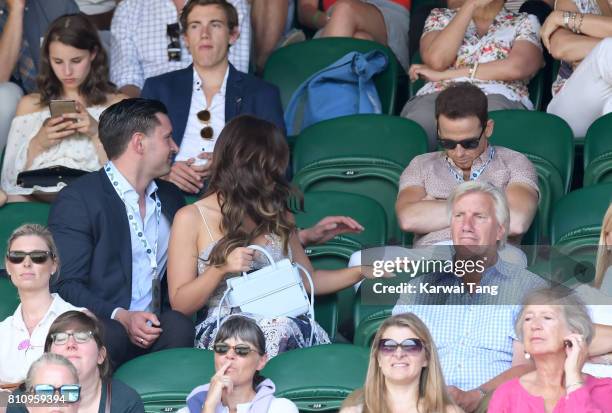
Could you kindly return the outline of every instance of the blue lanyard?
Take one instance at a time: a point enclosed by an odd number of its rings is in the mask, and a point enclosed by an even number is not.
[[[493,158],[495,153],[495,150],[493,146],[489,146],[489,154],[488,158],[484,164],[477,170],[471,171],[470,174],[469,180],[475,180],[483,173],[485,168],[486,168]],[[458,174],[451,164],[448,157],[446,155],[445,159],[450,172],[456,179],[460,183],[465,182],[463,175]]]
[[[132,206],[128,204],[123,194],[125,188],[120,188],[120,181],[115,178],[113,169],[108,162],[104,168],[105,171],[111,182],[113,187],[120,198],[125,205],[129,224],[134,228],[134,232],[142,245],[149,259],[153,275],[153,279],[156,279],[158,275],[157,271],[158,265],[157,261],[158,239],[161,216],[161,204],[156,191],[155,196],[156,214],[157,222],[155,234],[155,242],[153,248],[150,247],[145,235],[143,226],[137,218],[138,211],[135,211]]]

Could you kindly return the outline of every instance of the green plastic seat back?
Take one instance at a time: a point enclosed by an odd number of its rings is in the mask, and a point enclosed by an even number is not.
[[[388,237],[397,241],[404,239],[405,235],[399,229],[395,212],[395,202],[397,197],[399,177],[414,156],[425,153],[427,149],[427,139],[425,133],[419,125],[406,119],[381,115],[354,115],[330,120],[318,123],[302,131],[295,143],[293,164],[294,170],[294,182],[304,193],[314,191],[333,191],[359,194],[370,198],[380,203],[386,212]]]
[[[534,106],[535,111],[541,109],[545,85],[544,84],[545,78],[547,73],[545,68],[541,68],[531,80],[528,85],[529,97]],[[416,96],[416,94],[427,82],[419,78],[417,81],[409,83],[409,96],[411,97]],[[419,50],[412,56],[411,64],[421,64],[422,61]]]
[[[394,110],[397,86],[400,67],[393,53],[388,47],[372,41],[349,38],[320,38],[294,44],[280,48],[273,52],[266,64],[264,72],[264,80],[276,85],[280,90],[282,104],[285,109],[293,94],[303,82],[316,72],[327,67],[348,53],[355,51],[363,53],[374,50],[380,50],[384,52],[389,62],[387,69],[373,77],[382,106],[382,113],[392,114]]]
[[[310,191],[304,194],[303,211],[295,211],[296,224],[300,228],[310,228],[327,216],[348,216],[354,219],[365,228],[361,233],[349,233],[341,235],[341,239],[354,240],[363,247],[382,246],[387,239],[386,214],[382,206],[375,200],[361,195],[343,192],[323,191]]]
[[[591,250],[598,245],[603,217],[612,200],[612,183],[603,183],[572,191],[557,202],[553,211],[551,227],[552,246],[563,246],[568,253],[578,253],[584,249]]]
[[[490,112],[490,116],[495,122],[494,132],[490,139],[492,144],[509,148],[522,153],[533,163],[539,178],[540,199],[538,209],[541,232],[540,240],[548,239],[552,206],[570,189],[574,156],[574,145],[572,131],[565,121],[557,116],[541,112],[522,110],[503,110]]]
[[[0,251],[3,256],[7,247],[6,243],[11,234],[16,228],[25,223],[35,223],[43,225],[47,224],[48,215],[50,207],[49,203],[27,202],[18,202],[16,203],[9,203],[0,208]],[[0,260],[0,268],[4,268],[4,260]]]
[[[20,302],[17,290],[8,278],[0,277],[0,320],[3,320],[14,313]]]
[[[589,128],[586,135],[584,146],[584,180],[583,185],[586,186],[604,182],[612,182],[612,112],[597,119]]]
[[[390,316],[393,308],[399,298],[400,294],[387,290],[381,293],[380,286],[391,287],[396,287],[401,285],[410,281],[410,277],[404,275],[400,275],[392,278],[374,279],[367,279],[362,282],[356,295],[354,310],[355,330],[353,343],[357,345],[369,347],[373,338],[381,323]]]
[[[122,381],[134,389],[141,397],[144,403],[146,412],[166,413],[173,412],[186,405],[186,397],[195,387],[209,382],[214,373],[214,355],[212,351],[193,348],[176,348],[147,354],[136,358],[124,364],[115,372],[114,377]]]
[[[353,332],[353,308],[355,296],[355,291],[352,286],[343,289],[333,294],[315,297],[315,318],[326,331],[330,335],[330,339],[334,340],[338,331],[342,332],[344,336],[352,336]],[[309,246],[304,249],[315,269],[332,270],[342,269],[347,267],[351,254],[364,248],[362,246],[349,239],[342,237],[337,237],[322,245]]]
[[[275,396],[287,398],[293,401],[298,407],[301,412],[322,412],[337,411],[345,398],[355,389],[363,386],[368,365],[369,355],[369,349],[347,344],[329,344],[294,350],[280,354],[268,362],[266,366],[262,371],[262,375],[271,379],[276,385]]]

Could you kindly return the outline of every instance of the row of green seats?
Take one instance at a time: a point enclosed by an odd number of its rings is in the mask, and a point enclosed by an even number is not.
[[[337,411],[343,401],[353,390],[362,386],[364,382],[369,358],[369,350],[359,346],[343,344],[330,344],[294,350],[280,354],[268,362],[261,374],[274,382],[276,386],[275,396],[287,398],[295,402],[301,412],[324,412]],[[184,406],[186,397],[193,388],[209,382],[214,373],[213,351],[194,349],[173,349],[158,352],[139,357],[121,366],[113,376],[134,388],[143,399],[146,412],[155,413],[173,412]]]

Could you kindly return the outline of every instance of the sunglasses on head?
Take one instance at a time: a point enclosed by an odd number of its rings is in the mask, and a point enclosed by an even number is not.
[[[28,252],[22,251],[9,251],[6,257],[9,262],[15,264],[19,264],[23,262],[28,255],[32,262],[36,264],[42,264],[46,262],[50,258],[54,258],[53,254],[49,251],[36,250]]]
[[[88,342],[93,336],[93,331],[76,331],[71,333],[67,332],[61,332],[50,334],[54,344],[58,345],[62,345],[66,344],[71,336],[72,336],[77,343],[82,344]]]
[[[53,396],[57,394],[60,396],[60,400],[57,402],[64,403],[74,403],[78,401],[80,397],[81,386],[76,384],[68,384],[57,387],[49,384],[38,384],[32,387],[31,393],[35,395],[42,396],[45,400],[49,400],[53,399]]]
[[[396,340],[383,338],[379,341],[378,346],[380,352],[389,355],[395,353],[398,347],[400,347],[402,353],[414,354],[419,353],[423,350],[423,343],[421,339],[415,338],[410,338],[403,340],[400,344],[395,341]]]
[[[476,149],[479,145],[484,132],[486,128],[483,127],[478,137],[469,138],[458,141],[447,139],[441,137],[438,131],[438,136],[437,140],[440,147],[447,150],[453,150],[458,146],[456,145],[461,145],[465,149]]]
[[[244,357],[248,356],[250,352],[254,351],[256,352],[258,351],[245,344],[238,344],[234,346],[231,346],[226,343],[220,342],[221,343],[216,343],[213,347],[214,352],[218,354],[223,355],[227,353],[231,348],[235,353],[235,354],[239,356]]]
[[[209,125],[211,117],[211,112],[207,109],[197,112],[197,116],[200,121],[205,123],[206,125],[200,132],[201,137],[206,140],[210,140],[213,138],[214,132],[213,128]]]

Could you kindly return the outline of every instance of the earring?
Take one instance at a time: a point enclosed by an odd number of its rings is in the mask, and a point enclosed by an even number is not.
[[[525,359],[529,360],[531,357],[531,355],[529,353],[525,352],[524,355]]]

